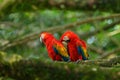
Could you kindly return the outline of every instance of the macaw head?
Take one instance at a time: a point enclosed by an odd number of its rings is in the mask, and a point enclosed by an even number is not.
[[[54,37],[53,36],[51,33],[47,32],[43,32],[41,33],[40,34],[40,42],[41,42],[45,43],[47,39],[48,40],[49,40]]]
[[[69,30],[67,31],[61,36],[60,40],[63,44],[68,43],[75,40],[75,39],[79,39],[79,37],[73,32]]]

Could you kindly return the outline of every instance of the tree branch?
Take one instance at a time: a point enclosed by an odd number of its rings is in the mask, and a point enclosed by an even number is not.
[[[101,59],[104,58],[108,57],[110,55],[120,51],[120,47],[118,48],[117,48],[108,52],[103,53],[99,58]]]
[[[60,32],[60,31],[72,28],[76,27],[76,26],[91,22],[95,21],[108,19],[118,17],[116,18],[120,17],[120,14],[112,14],[114,15],[106,16],[101,16],[94,18],[90,18],[80,21],[69,24],[62,26],[48,28],[40,31],[40,32],[36,32],[25,36],[22,38],[18,40],[16,40],[10,43],[4,45],[0,47],[1,50],[4,50],[10,47],[16,46],[17,45],[22,44],[27,42],[38,38],[40,33],[41,32],[43,31],[54,32],[52,33],[56,32]],[[118,23],[120,23],[120,21],[118,21],[104,28],[104,30],[105,30],[111,27],[112,25],[112,27]],[[86,35],[83,34],[79,36],[83,37]],[[91,32],[91,34],[96,33],[96,32]],[[96,31],[98,32],[100,31]]]
[[[0,8],[0,12],[3,14],[7,14],[12,12],[13,14],[13,12],[22,11],[34,11],[40,9],[54,9],[52,8],[60,9],[79,10],[85,10],[89,11],[88,10],[92,11],[93,9],[93,11],[97,10],[104,11],[109,11],[113,10],[113,12],[120,12],[120,1],[118,0],[70,0],[72,1],[66,0],[58,0],[60,1],[56,0],[37,0],[33,1],[25,0],[3,0],[3,3],[0,4],[1,5]],[[114,4],[115,6],[112,5]]]
[[[114,66],[118,64],[120,64],[120,56],[116,57],[115,57],[111,59],[103,59],[91,60],[81,61],[78,63],[82,64],[86,64],[93,65],[91,64],[96,65],[97,65],[105,67],[110,67]]]
[[[66,78],[70,80],[73,80],[75,78],[76,80],[85,78],[87,77],[89,79],[96,79],[98,76],[99,74],[99,78],[103,79],[103,75],[104,75],[104,79],[115,80],[115,79],[119,79],[119,68],[116,68],[110,67],[117,64],[118,63],[120,63],[120,57],[116,57],[110,60],[101,60],[91,61],[87,60],[85,61],[81,61],[81,62],[77,64],[73,63],[59,62],[50,62],[44,63],[46,62],[42,62],[39,60],[34,60],[36,59],[30,60],[22,60],[11,63],[5,62],[7,63],[1,63],[0,61],[0,76],[7,77],[15,79],[24,80],[35,80],[37,77],[37,79],[48,80],[50,78],[58,79],[63,80]],[[100,66],[104,66],[105,67],[100,67]],[[94,74],[94,78],[93,76]],[[112,76],[109,76],[110,75]]]
[[[92,45],[88,45],[88,49],[90,49],[90,50],[99,54],[101,55],[105,52],[100,48],[98,48]]]
[[[109,29],[118,24],[120,24],[120,20],[119,20],[117,21],[116,21],[110,24],[105,26],[100,30],[100,29],[90,32],[88,32],[78,35],[80,36],[84,37],[82,38],[90,37],[101,32],[101,30],[103,30],[105,31]]]

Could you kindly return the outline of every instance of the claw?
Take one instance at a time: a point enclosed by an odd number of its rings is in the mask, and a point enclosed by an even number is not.
[[[75,62],[77,64],[83,60],[81,60],[80,59]]]

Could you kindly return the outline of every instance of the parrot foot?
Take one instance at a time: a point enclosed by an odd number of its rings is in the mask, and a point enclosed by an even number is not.
[[[80,60],[80,59],[75,62],[77,64],[81,62],[82,60]]]

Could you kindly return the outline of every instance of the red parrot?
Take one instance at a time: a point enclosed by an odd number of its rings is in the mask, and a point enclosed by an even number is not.
[[[69,61],[69,57],[68,53],[66,49],[62,43],[56,39],[54,37],[51,33],[46,32],[42,32],[40,35],[40,41],[44,43],[46,47],[48,52],[48,56],[54,61],[63,61],[61,60],[65,61]]]
[[[63,46],[67,47],[68,52],[70,56],[70,60],[72,61],[83,60],[87,60],[89,55],[88,55],[87,51],[87,47],[85,42],[78,37],[75,33],[69,30],[67,31],[61,36],[60,41],[65,45]]]

